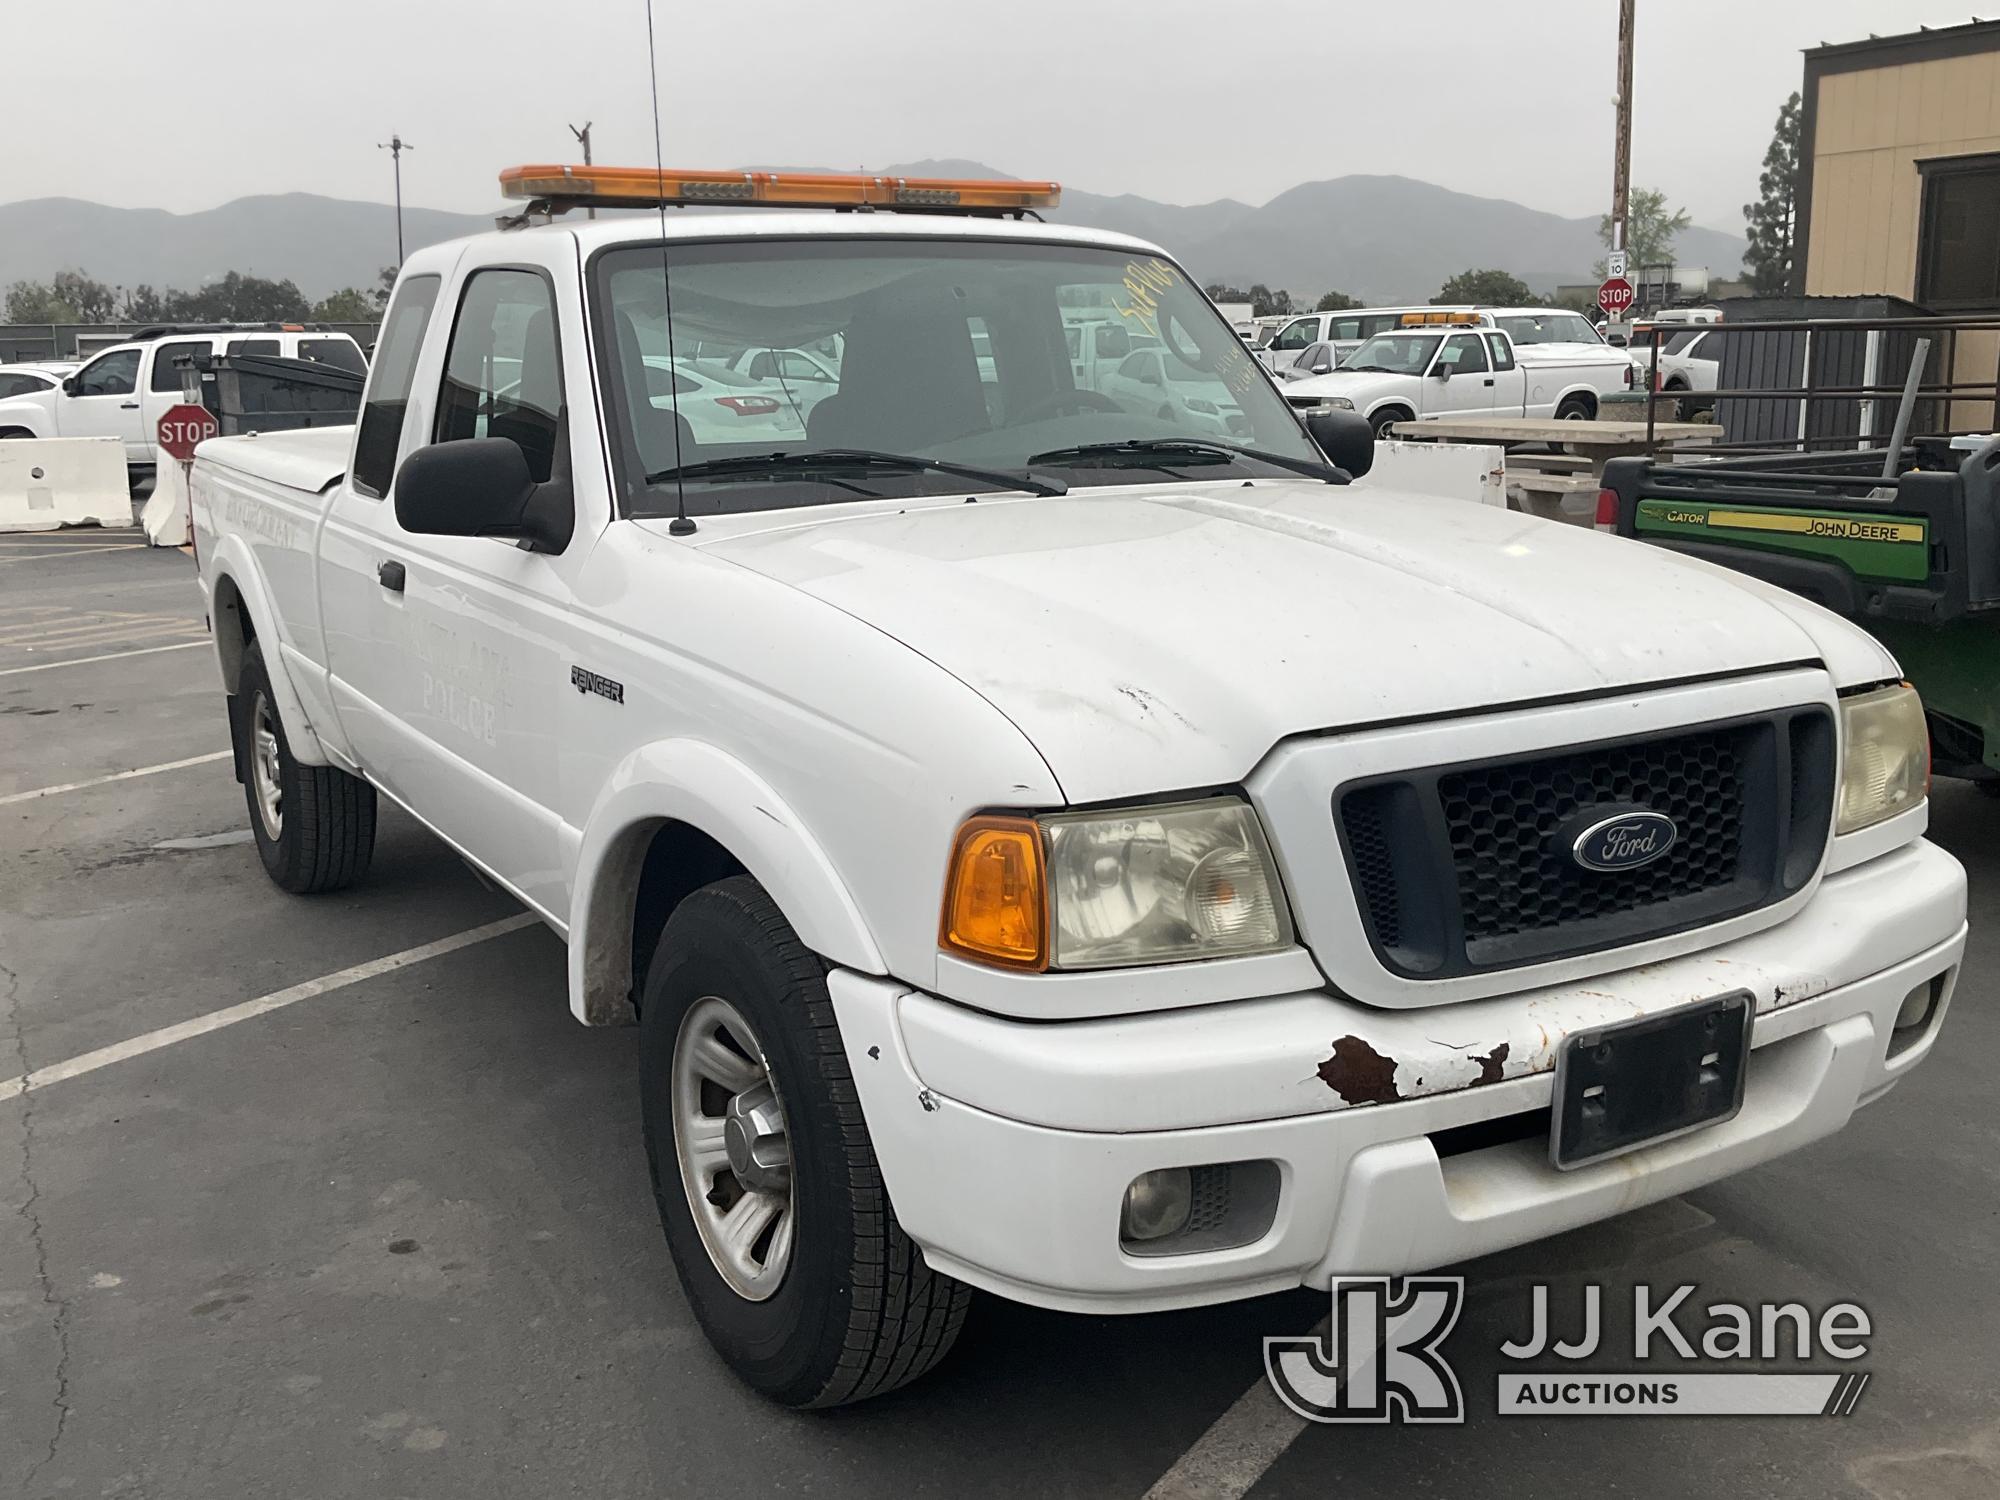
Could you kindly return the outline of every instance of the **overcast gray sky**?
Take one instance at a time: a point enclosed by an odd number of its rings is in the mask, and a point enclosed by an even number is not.
[[[776,163],[847,168],[932,157],[970,157],[1015,174],[1184,203],[1229,196],[1258,203],[1296,183],[1354,173],[1396,173],[1573,216],[1604,211],[1610,192],[1616,0],[675,0],[655,0],[667,161],[689,167]],[[387,201],[391,162],[375,145],[397,130],[419,148],[404,161],[406,202],[444,209],[487,210],[502,165],[577,159],[565,122],[593,121],[599,162],[652,161],[642,0],[3,0],[9,144],[0,154],[0,202],[52,195],[187,212],[248,194],[293,191]],[[1634,173],[1715,227],[1738,231],[1780,103],[1800,82],[1802,47],[1967,21],[1973,0],[1639,0]]]

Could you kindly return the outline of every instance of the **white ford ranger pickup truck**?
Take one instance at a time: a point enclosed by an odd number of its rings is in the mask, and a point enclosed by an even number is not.
[[[1356,414],[1295,414],[1179,264],[1142,241],[1025,220],[1046,186],[667,174],[669,197],[736,182],[754,212],[559,219],[422,249],[401,269],[356,427],[206,442],[191,479],[199,565],[257,852],[285,890],[324,891],[364,878],[380,796],[401,805],[568,942],[568,1005],[583,1024],[640,1026],[640,1111],[659,1213],[693,1310],[732,1367],[776,1401],[821,1406],[877,1394],[929,1369],[955,1338],[973,1289],[1077,1313],[1148,1312],[1459,1262],[1678,1194],[1828,1136],[1925,1058],[1945,1017],[1966,937],[1963,871],[1928,841],[1925,719],[1890,655],[1863,633],[1789,594],[1663,551],[1446,497],[1349,484],[1374,451]],[[1207,379],[1244,420],[1237,436],[1076,386],[1064,312],[1103,306]],[[838,378],[790,436],[678,408],[715,398],[688,349],[800,348],[837,338]],[[643,199],[614,169],[516,169],[513,192]]]

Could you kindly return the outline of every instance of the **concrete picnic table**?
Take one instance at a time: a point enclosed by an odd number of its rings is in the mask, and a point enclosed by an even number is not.
[[[1506,459],[1506,489],[1510,507],[1547,518],[1588,526],[1593,523],[1596,497],[1605,463],[1612,458],[1646,454],[1672,447],[1708,446],[1724,439],[1724,430],[1714,423],[1654,422],[1650,444],[1645,421],[1499,417],[1463,417],[1395,423],[1390,434],[1398,439],[1446,443],[1553,446],[1562,450],[1557,454],[1509,452]]]

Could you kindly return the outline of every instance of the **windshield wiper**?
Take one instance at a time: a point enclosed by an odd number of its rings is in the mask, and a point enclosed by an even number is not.
[[[1344,370],[1360,372],[1385,373],[1398,373],[1383,366],[1369,364],[1365,365],[1348,365],[1339,367]]]
[[[1067,493],[1067,484],[1022,473],[1010,473],[921,456],[858,448],[828,448],[743,455],[708,460],[646,474],[647,483],[755,473],[809,472],[818,469],[893,469],[907,472],[936,471],[998,490],[1024,492],[1040,496],[1058,496]]]
[[[1030,464],[1061,463],[1079,459],[1130,460],[1137,467],[1162,467],[1179,455],[1183,462],[1252,460],[1331,483],[1351,483],[1345,471],[1326,463],[1284,456],[1217,441],[1186,438],[1161,438],[1080,444],[1036,454],[1029,459]]]

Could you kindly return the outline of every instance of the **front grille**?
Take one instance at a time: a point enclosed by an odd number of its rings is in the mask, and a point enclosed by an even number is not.
[[[1555,758],[1451,772],[1438,780],[1468,942],[1505,937],[1634,909],[1727,885],[1738,877],[1745,794],[1743,771],[1752,730],[1736,729],[1580,752]],[[1556,835],[1585,808],[1618,806],[1646,808],[1670,816],[1680,832],[1665,856],[1651,865],[1619,874],[1578,867]]]
[[[1337,821],[1365,926],[1384,964],[1410,977],[1443,977],[1539,962],[1625,945],[1744,914],[1800,890],[1817,868],[1829,829],[1834,788],[1834,735],[1831,714],[1815,706],[1653,735],[1386,777],[1344,787],[1336,797]],[[1630,870],[1589,869],[1573,855],[1579,831],[1606,817],[1641,811],[1665,815],[1676,826],[1676,838],[1661,858]]]

